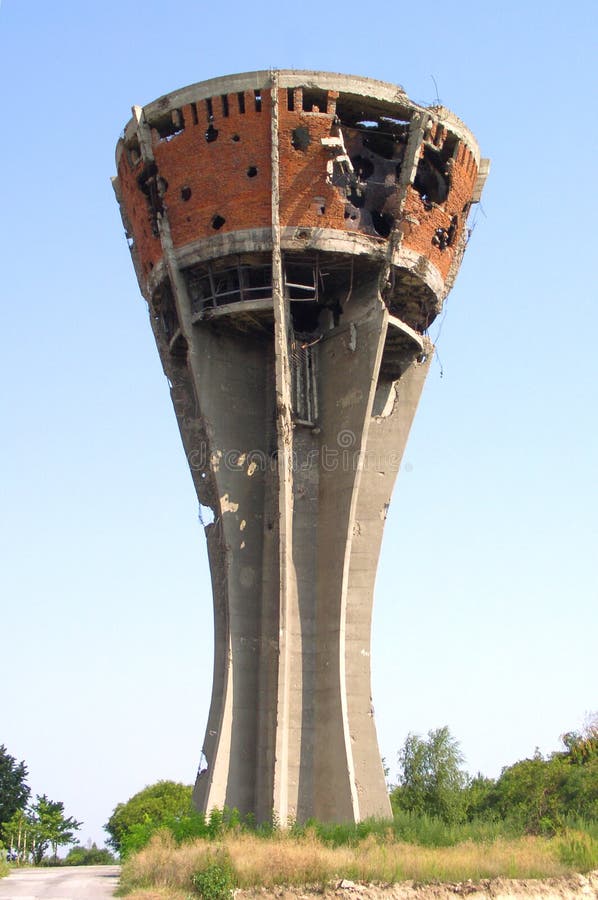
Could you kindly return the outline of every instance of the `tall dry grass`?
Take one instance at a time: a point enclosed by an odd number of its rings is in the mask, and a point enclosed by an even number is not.
[[[232,865],[238,886],[243,888],[308,885],[324,886],[343,877],[356,881],[388,884],[408,880],[419,882],[439,881],[452,882],[498,877],[519,878],[546,878],[570,873],[574,868],[563,860],[558,839],[527,837],[511,840],[500,839],[486,844],[469,842],[450,847],[432,848],[399,842],[390,834],[385,838],[370,836],[355,846],[327,847],[311,832],[297,838],[281,832],[266,839],[249,833],[225,834],[218,843],[199,840],[177,846],[168,832],[158,832],[145,849],[124,862],[121,880],[121,894],[135,890],[147,892],[134,893],[135,900],[159,900],[163,897],[184,899],[192,889],[192,875],[214,861]]]

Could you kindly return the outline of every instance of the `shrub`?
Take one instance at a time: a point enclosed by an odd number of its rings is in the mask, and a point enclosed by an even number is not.
[[[559,856],[564,864],[579,872],[588,872],[598,867],[598,841],[593,838],[590,834],[579,832],[568,832],[559,840]]]
[[[233,896],[233,892],[236,885],[235,874],[229,856],[224,852],[220,852],[209,858],[204,868],[193,875],[192,880],[194,887],[203,900],[230,900]]]

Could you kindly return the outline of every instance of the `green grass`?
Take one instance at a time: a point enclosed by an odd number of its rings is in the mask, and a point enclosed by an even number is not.
[[[434,846],[408,842],[396,837],[390,823],[365,823],[350,829],[313,824],[299,829],[272,832],[267,835],[238,826],[225,830],[214,839],[198,838],[178,844],[168,830],[157,831],[146,847],[123,862],[120,894],[131,894],[131,900],[153,900],[157,898],[177,898],[186,892],[189,899],[200,896],[207,900],[222,900],[229,897],[234,887],[271,889],[285,886],[316,886],[323,889],[342,878],[364,883],[392,883],[409,880],[420,883],[477,881],[499,877],[522,879],[550,878],[598,869],[598,841],[585,831],[567,831],[555,837],[529,835],[515,838],[483,836],[481,830],[459,842]],[[427,841],[438,838],[435,830],[422,830]]]

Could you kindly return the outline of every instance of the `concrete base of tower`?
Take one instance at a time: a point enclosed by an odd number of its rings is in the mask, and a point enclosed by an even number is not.
[[[261,330],[245,332],[242,342],[234,333],[207,324],[195,329],[193,350],[203,417],[210,435],[209,473],[219,499],[219,517],[206,527],[213,580],[215,615],[214,687],[204,747],[206,766],[198,775],[193,798],[198,809],[235,808],[262,821],[292,822],[314,818],[324,821],[355,822],[369,817],[390,818],[391,812],[376,735],[370,688],[370,637],[373,590],[385,518],[401,457],[429,364],[421,339],[389,314],[374,282],[357,285],[340,323],[307,347],[295,333],[290,349],[290,373],[295,406],[288,465],[282,466],[277,442],[274,388],[274,345]],[[289,497],[286,541],[281,541],[280,491]],[[283,581],[282,553],[289,553]]]

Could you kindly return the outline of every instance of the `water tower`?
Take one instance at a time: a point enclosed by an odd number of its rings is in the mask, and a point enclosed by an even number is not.
[[[200,809],[234,807],[263,819],[350,821],[391,815],[373,718],[370,688],[370,634],[373,591],[385,519],[399,465],[433,352],[427,333],[457,275],[468,235],[467,220],[471,205],[479,200],[488,167],[471,132],[446,107],[419,107],[397,86],[365,78],[310,71],[275,70],[216,78],[178,90],[134,111],[117,146],[115,188],[135,268],[171,394],[204,522],[213,586],[215,647],[212,698],[194,801]]]

